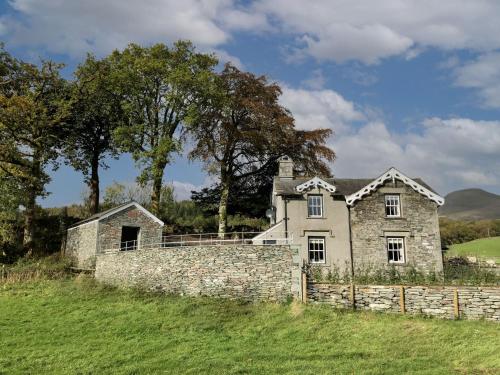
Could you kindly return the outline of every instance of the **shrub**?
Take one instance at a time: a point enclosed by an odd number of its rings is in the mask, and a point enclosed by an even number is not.
[[[41,258],[22,258],[12,265],[5,266],[4,265],[0,275],[0,282],[9,283],[16,282],[31,281],[47,279],[57,279],[67,277],[70,273],[70,260],[58,254],[53,255]]]
[[[307,265],[305,269],[310,279],[317,282],[330,283],[335,284],[352,282],[365,285],[374,284],[388,285],[392,284],[413,285],[468,285],[472,286],[493,285],[500,285],[500,278],[493,270],[482,267],[476,264],[469,263],[466,258],[453,258],[445,261],[444,266],[443,273],[429,272],[423,272],[411,265],[401,269],[394,266],[390,266],[383,268],[378,268],[371,266],[360,267],[355,270],[355,274],[353,279],[348,273],[341,274],[338,269],[332,269],[325,273],[321,267]]]
[[[500,277],[495,272],[495,271],[481,266],[477,264],[470,263],[465,257],[455,257],[444,260],[444,279],[445,283],[455,285],[500,285]]]

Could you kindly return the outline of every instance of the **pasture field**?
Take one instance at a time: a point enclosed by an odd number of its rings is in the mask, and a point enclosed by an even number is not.
[[[499,263],[500,263],[500,237],[490,237],[488,238],[483,238],[471,241],[465,243],[452,245],[447,252],[447,256],[475,256],[482,259],[492,259]]]
[[[304,305],[294,302],[284,304],[262,303],[254,304],[205,298],[192,298],[149,294],[105,287],[84,276],[61,279],[0,283],[0,374],[157,374],[398,374],[407,373],[430,374],[500,374],[500,324],[483,321],[453,321],[364,312],[337,311],[325,306]]]

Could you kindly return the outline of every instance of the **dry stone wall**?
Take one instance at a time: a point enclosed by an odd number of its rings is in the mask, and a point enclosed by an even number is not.
[[[119,286],[138,287],[175,294],[195,296],[201,295],[249,300],[261,300],[282,301],[293,295],[300,296],[300,261],[297,248],[287,246],[227,245],[215,246],[157,248],[120,252],[110,252],[97,255],[95,276],[97,280]]]
[[[76,227],[70,228],[67,233],[66,245],[65,252],[67,256],[71,258],[77,267],[84,268],[94,268],[97,243],[97,221],[87,223]]]
[[[441,287],[419,286],[359,286],[355,285],[353,294],[350,285],[338,285],[318,283],[307,283],[307,301],[311,303],[326,304],[336,308],[352,308],[377,311],[426,315],[450,319],[457,318],[455,309],[458,307],[459,318],[470,319],[483,319],[500,322],[500,287],[457,287],[445,286]],[[454,304],[456,296],[458,304]],[[354,295],[354,306],[352,301]]]

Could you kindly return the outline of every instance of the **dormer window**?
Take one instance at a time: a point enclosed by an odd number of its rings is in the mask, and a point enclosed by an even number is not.
[[[322,217],[323,215],[323,202],[322,195],[308,195],[307,199],[308,203],[308,217]]]
[[[400,196],[398,195],[385,195],[385,205],[386,217],[391,218],[401,217],[400,200]]]

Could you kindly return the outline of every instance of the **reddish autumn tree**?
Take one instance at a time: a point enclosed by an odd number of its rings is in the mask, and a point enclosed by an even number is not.
[[[298,168],[305,172],[316,172],[329,175],[328,161],[333,161],[335,156],[333,151],[324,144],[332,132],[328,129],[320,129],[312,131],[297,131],[294,126],[294,119],[288,110],[279,104],[281,89],[277,84],[268,82],[268,78],[241,71],[228,63],[222,72],[214,77],[212,88],[189,116],[190,132],[195,141],[195,146],[189,157],[202,160],[205,164],[208,172],[219,177],[219,235],[223,236],[226,231],[228,198],[235,185],[252,178],[269,169],[280,156],[287,154],[296,160]]]

